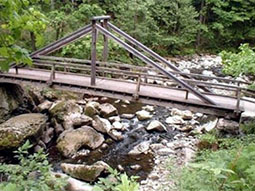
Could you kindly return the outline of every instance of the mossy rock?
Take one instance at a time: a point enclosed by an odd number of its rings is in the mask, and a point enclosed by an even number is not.
[[[41,93],[43,97],[44,96],[47,99],[52,101],[59,100],[68,100],[73,99],[75,100],[79,98],[78,94],[73,93],[68,91],[57,90],[50,88],[46,88],[44,89],[43,89]]]
[[[41,114],[24,114],[12,118],[5,122],[1,124],[0,125],[0,150],[18,147],[19,146],[23,143],[25,139],[32,137],[36,138],[40,136],[45,128],[46,124],[47,118],[45,115]]]
[[[100,175],[103,171],[106,171],[109,167],[107,164],[101,161],[99,161],[91,165],[86,165],[72,164],[62,163],[61,166],[62,170],[66,173],[72,177],[90,182],[94,182]]]

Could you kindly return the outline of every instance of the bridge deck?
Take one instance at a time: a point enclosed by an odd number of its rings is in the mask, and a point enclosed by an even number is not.
[[[159,87],[152,85],[145,84],[141,84],[139,94],[139,96],[158,99],[173,101],[190,104],[205,106],[207,105],[194,95],[191,93],[189,93],[188,99],[185,99],[186,91],[180,89],[174,89],[163,87]],[[136,93],[137,84],[133,82],[123,81],[119,81],[111,79],[101,78],[97,78],[96,85],[92,87],[100,90],[104,90],[121,93],[132,94]],[[0,74],[0,76],[19,77],[17,78],[36,80],[40,80],[45,82],[49,80],[51,72],[46,70],[30,69],[23,68],[19,70],[19,74],[15,74],[15,69],[10,69],[9,73],[5,74]],[[53,81],[54,83],[76,85],[86,87],[91,87],[90,82],[90,77],[88,76],[77,75],[69,73],[63,74],[65,73],[56,72],[56,77]],[[211,95],[206,95],[217,103],[217,105],[215,108],[219,108],[231,110],[235,110],[236,108],[237,100],[234,98],[221,96]],[[240,100],[240,109],[243,111],[255,111],[255,103],[249,102],[250,101]]]

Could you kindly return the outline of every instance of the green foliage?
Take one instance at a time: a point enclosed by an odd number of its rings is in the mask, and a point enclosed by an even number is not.
[[[248,134],[255,134],[255,121],[251,122],[245,124],[241,124],[240,127],[243,133]]]
[[[14,62],[18,64],[21,63],[31,64],[31,59],[29,58],[29,54],[27,50],[18,45],[21,39],[24,32],[32,32],[35,36],[37,45],[42,45],[42,31],[46,29],[46,24],[47,22],[43,14],[34,8],[34,3],[40,2],[37,0],[0,0],[0,10],[1,8],[0,15],[0,57],[2,58],[0,61],[0,70],[8,70],[10,63]]]
[[[51,166],[47,160],[47,155],[41,150],[36,153],[29,155],[28,150],[32,147],[28,140],[27,142],[16,151],[15,150],[16,158],[20,161],[19,165],[14,165],[0,164],[0,173],[2,173],[6,176],[8,181],[0,183],[0,190],[7,191],[58,191],[64,188],[66,184],[63,179],[57,179],[53,180],[50,172]]]
[[[238,191],[242,190],[249,191],[253,191],[255,188],[255,176],[254,172],[255,168],[254,161],[255,163],[255,146],[254,137],[255,135],[251,135],[238,138],[224,138],[226,139],[216,137],[212,138],[212,135],[207,135],[206,140],[212,140],[213,143],[217,140],[220,149],[214,152],[210,150],[204,150],[200,152],[195,161],[184,167],[180,171],[180,167],[176,168],[169,164],[171,173],[170,178],[175,184],[171,190],[186,191]]]
[[[249,45],[248,44],[244,44],[239,47],[240,52],[236,53],[229,52],[223,51],[220,54],[221,58],[222,56],[222,61],[224,66],[224,70],[223,71],[227,74],[232,75],[237,77],[238,76],[241,74],[248,75],[254,75],[255,73],[255,52],[254,48],[249,47]]]
[[[139,185],[136,181],[138,177],[134,176],[131,176],[130,178],[125,174],[127,173],[121,174],[116,170],[110,168],[109,171],[111,174],[106,178],[100,178],[93,190],[94,191],[138,191],[139,189]]]

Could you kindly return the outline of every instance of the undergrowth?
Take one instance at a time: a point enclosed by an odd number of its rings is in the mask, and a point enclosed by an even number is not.
[[[58,178],[54,180],[50,172],[51,166],[47,160],[47,155],[41,150],[31,155],[27,152],[32,146],[28,141],[16,151],[14,152],[16,155],[15,157],[19,160],[19,164],[15,165],[4,164],[0,164],[0,173],[1,177],[0,184],[0,190],[3,191],[59,191],[63,190],[66,185],[65,179]]]
[[[204,147],[201,147],[194,161],[183,167],[175,167],[171,164],[168,165],[170,173],[170,179],[173,183],[172,186],[169,186],[170,190],[183,191],[255,191],[255,134],[249,134],[233,138],[227,138],[219,137],[213,133],[208,133],[200,137],[200,141],[206,143]]]

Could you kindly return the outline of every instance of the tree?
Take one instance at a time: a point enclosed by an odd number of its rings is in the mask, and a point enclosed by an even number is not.
[[[186,47],[191,45],[195,42],[198,29],[198,14],[192,5],[190,0],[175,0],[171,1],[165,0],[154,0],[154,4],[150,8],[152,16],[156,22],[159,29],[159,34],[160,36],[159,41],[159,45],[167,48],[167,52],[180,52]]]
[[[39,11],[35,8],[34,4],[40,1],[38,0],[0,0],[0,55],[1,59],[0,62],[0,70],[8,70],[10,63],[15,63],[17,64],[22,63],[31,64],[31,59],[30,59],[28,51],[20,46],[20,40],[24,32],[29,32],[31,35],[32,43],[32,47],[36,48],[36,44],[40,44],[42,41],[42,37],[41,33],[46,27],[46,17]]]

